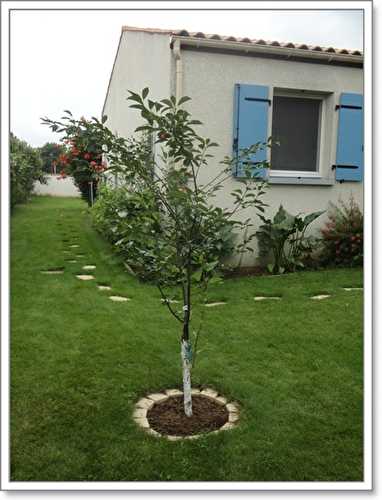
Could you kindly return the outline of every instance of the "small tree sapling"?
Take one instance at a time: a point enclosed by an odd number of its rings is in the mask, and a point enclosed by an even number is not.
[[[192,343],[190,328],[194,291],[197,286],[206,293],[208,285],[217,279],[220,264],[221,250],[225,240],[229,240],[232,232],[239,232],[246,235],[240,242],[230,241],[236,252],[252,251],[251,242],[255,235],[249,230],[254,215],[264,212],[265,203],[261,200],[267,183],[258,176],[258,172],[270,165],[265,161],[254,164],[253,157],[260,149],[270,147],[271,141],[255,144],[249,148],[241,150],[236,157],[227,156],[219,163],[220,169],[211,168],[212,149],[219,145],[199,135],[194,128],[202,123],[194,119],[182,105],[191,99],[186,96],[177,101],[174,97],[155,101],[148,98],[149,91],[146,87],[141,94],[129,91],[128,99],[131,108],[138,109],[145,123],[135,130],[144,134],[144,140],[126,139],[116,136],[105,126],[106,116],[100,121],[93,118],[94,136],[98,138],[107,154],[109,172],[117,175],[129,186],[140,209],[131,224],[132,231],[115,244],[127,246],[141,276],[155,283],[166,306],[175,319],[181,324],[180,345],[183,376],[184,410],[187,416],[192,416],[191,379],[191,370],[195,361],[196,347],[201,329],[200,324]],[[232,177],[232,171],[238,161],[243,165],[247,175],[237,179],[237,188],[231,192],[232,202],[230,208],[222,208],[214,204],[214,198],[226,181]],[[181,287],[183,305],[181,311],[174,307],[171,294],[175,287]],[[155,143],[160,152],[155,158],[148,144]],[[237,217],[239,213],[252,208],[252,213],[249,218]],[[66,127],[65,123],[49,121],[51,127],[55,126],[60,130]]]

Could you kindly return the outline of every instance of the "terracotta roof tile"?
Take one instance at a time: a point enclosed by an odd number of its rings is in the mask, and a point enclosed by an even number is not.
[[[301,50],[317,51],[329,53],[342,54],[346,54],[358,56],[362,56],[363,54],[360,50],[338,49],[331,47],[322,47],[318,45],[313,45],[311,46],[304,43],[280,42],[275,40],[271,41],[266,41],[263,39],[251,39],[247,37],[224,36],[217,34],[207,34],[203,32],[191,32],[185,29],[179,30],[148,28],[141,28],[137,27],[123,26],[121,31],[141,31],[149,33],[155,33],[168,34],[176,36],[182,36],[186,37],[225,41],[243,43],[273,47],[289,48]]]

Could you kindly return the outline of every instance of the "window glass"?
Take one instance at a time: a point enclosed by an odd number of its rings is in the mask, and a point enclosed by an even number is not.
[[[317,171],[317,153],[320,103],[319,99],[313,99],[278,96],[274,96],[273,101],[272,138],[280,143],[272,148],[271,167],[274,170],[310,171]]]

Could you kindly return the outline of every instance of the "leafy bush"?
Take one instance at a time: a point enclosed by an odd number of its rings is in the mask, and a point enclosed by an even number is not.
[[[46,179],[42,167],[42,161],[38,150],[32,147],[25,142],[19,139],[11,133],[10,136],[10,186],[11,190],[10,195],[12,209],[17,204],[27,202],[33,191],[36,180],[46,184]]]
[[[294,271],[298,268],[303,268],[308,257],[312,251],[315,240],[312,236],[307,237],[305,234],[308,227],[315,219],[322,215],[323,211],[314,212],[305,216],[299,214],[295,216],[289,214],[281,204],[273,219],[268,219],[261,215],[259,217],[263,222],[256,234],[259,243],[260,257],[268,257],[271,252],[273,255],[273,262],[267,266],[269,270],[275,274],[282,273],[286,271]]]
[[[355,266],[362,265],[363,261],[363,215],[359,207],[352,196],[347,203],[340,201],[339,206],[332,204],[328,216],[329,220],[321,231],[322,235],[322,245],[321,260],[324,265],[349,266]]]
[[[114,244],[118,252],[133,269],[139,269],[141,277],[145,279],[151,279],[150,272],[147,262],[150,254],[155,248],[158,238],[162,231],[160,221],[160,212],[151,191],[146,189],[133,190],[127,185],[113,189],[105,184],[100,188],[98,198],[92,209],[93,221],[96,228],[104,237]],[[212,214],[208,213],[203,221],[204,229],[204,252],[208,252],[208,260],[213,262],[220,261],[231,254],[234,247],[234,238],[231,225],[227,223],[223,217],[221,209],[216,209]]]

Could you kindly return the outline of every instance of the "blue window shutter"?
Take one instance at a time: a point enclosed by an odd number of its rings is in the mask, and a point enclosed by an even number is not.
[[[233,154],[237,159],[241,149],[249,147],[258,142],[267,142],[268,134],[269,90],[266,86],[242,84],[236,84],[234,94],[234,133]],[[253,173],[256,178],[263,179],[267,178],[268,173],[268,169],[259,169],[255,167],[256,162],[266,161],[267,157],[267,149],[261,149],[248,160],[254,164]],[[238,177],[245,177],[245,165],[236,162],[233,174]]]
[[[340,97],[340,103],[337,109],[339,113],[336,162],[336,180],[341,182],[344,181],[362,181],[364,165],[363,150],[363,98],[362,94],[348,93],[342,93]]]

